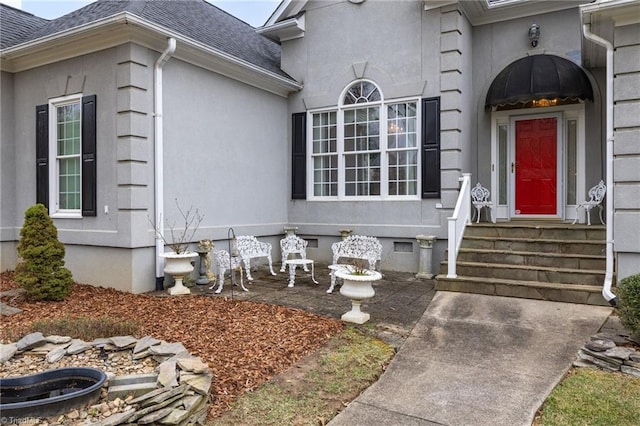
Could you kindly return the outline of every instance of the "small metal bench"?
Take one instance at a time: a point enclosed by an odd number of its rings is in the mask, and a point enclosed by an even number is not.
[[[484,187],[478,182],[475,187],[471,189],[470,194],[471,194],[472,204],[476,210],[477,218],[476,223],[479,223],[482,209],[484,208],[489,210],[491,222],[496,223],[493,213],[493,202],[489,200],[490,196],[490,191]]]
[[[338,263],[339,258],[359,259],[367,261],[371,270],[376,270],[377,262],[381,261],[382,251],[382,246],[376,237],[353,235],[344,240],[332,244],[333,258],[333,264],[328,267],[331,269],[331,284],[326,293],[332,293],[336,283],[336,277],[335,273],[337,269],[341,269]]]
[[[271,255],[272,247],[270,243],[262,242],[258,241],[256,237],[252,236],[237,236],[237,247],[239,254],[243,261],[246,273],[247,279],[251,281],[254,280],[250,273],[251,265],[251,258],[267,257],[269,266],[270,273],[275,276],[276,274],[273,269],[272,264],[272,257]]]
[[[588,225],[591,225],[590,217],[590,213],[593,208],[597,206],[599,209],[599,217],[602,224],[604,224],[603,215],[602,217],[603,208],[602,203],[604,198],[606,194],[606,185],[602,179],[597,185],[591,188],[588,192],[589,200],[580,203],[576,205],[576,217],[574,220],[573,224],[577,223],[578,219],[578,213],[580,208],[584,209],[586,214],[587,220]]]

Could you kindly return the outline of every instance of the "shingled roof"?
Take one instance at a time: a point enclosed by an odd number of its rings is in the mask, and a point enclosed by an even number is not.
[[[9,47],[28,41],[32,41],[112,16],[123,12],[127,12],[155,24],[262,68],[280,75],[287,76],[280,68],[280,45],[255,32],[255,28],[209,3],[203,0],[99,0],[86,6],[54,20],[49,21],[9,8],[12,14],[20,14],[28,16],[7,16],[7,21],[16,20],[17,24],[12,24],[13,28],[27,22],[27,17],[31,17],[29,22],[32,28],[28,31],[20,31],[20,35],[10,36],[5,40],[5,33],[18,33],[9,27],[5,28],[4,6],[2,10],[2,48]]]
[[[50,21],[33,15],[0,3],[0,49],[18,44],[26,40],[35,32],[47,24]]]

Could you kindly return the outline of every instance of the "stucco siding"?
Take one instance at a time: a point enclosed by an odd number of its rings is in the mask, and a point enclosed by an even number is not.
[[[16,148],[21,142],[21,138],[16,138],[13,124],[15,119],[13,106],[14,100],[13,75],[2,71],[0,77],[0,271],[12,268],[16,261],[15,242],[19,231],[16,225],[18,221],[18,213],[16,207],[16,194],[18,183],[15,176],[16,172],[15,154]]]
[[[286,99],[173,59],[166,64],[164,72],[165,85],[164,127],[165,211],[168,221],[180,220],[173,201],[177,196],[182,208],[197,207],[204,216],[197,238],[226,238],[228,227],[233,226],[236,234],[270,235],[276,232],[280,235],[287,220],[287,201],[289,197],[289,183],[286,172],[290,162],[287,141]]]
[[[614,219],[614,248],[617,253],[618,279],[634,274],[640,273],[640,91],[640,24],[615,26],[614,35],[614,128],[614,180],[615,184],[614,193],[615,214]]]
[[[114,84],[116,64],[115,48],[14,74],[14,88],[15,100],[13,106],[15,110],[14,131],[23,141],[16,150],[15,161],[17,168],[14,176],[23,189],[16,194],[16,210],[20,212],[12,225],[18,228],[22,227],[22,212],[36,201],[35,164],[35,105],[47,104],[50,99],[70,94],[97,95],[97,150],[96,157],[99,163],[97,170],[98,187],[97,192],[98,216],[79,219],[54,219],[61,241],[70,244],[105,245],[122,245],[123,241],[118,231],[117,215],[104,213],[104,206],[116,206],[115,180],[116,174],[115,145],[116,141],[115,132],[116,125]]]
[[[72,271],[75,282],[104,287],[114,288],[118,290],[137,294],[152,291],[155,287],[154,261],[155,253],[153,249],[144,248],[130,249],[107,247],[91,247],[72,245],[66,245],[66,267]]]

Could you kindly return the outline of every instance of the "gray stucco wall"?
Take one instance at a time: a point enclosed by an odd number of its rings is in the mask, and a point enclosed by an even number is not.
[[[287,201],[289,197],[289,184],[286,173],[290,160],[287,145],[286,99],[174,59],[167,63],[164,73],[165,89],[164,123],[165,197],[166,217],[170,220],[176,219],[175,196],[183,207],[195,206],[205,216],[197,238],[221,239],[227,237],[228,228],[233,227],[237,235],[248,234],[258,236],[281,235],[287,220]]]
[[[15,140],[13,123],[15,115],[13,105],[14,98],[13,85],[13,75],[2,71],[0,77],[0,271],[12,268],[16,261],[15,241],[15,225],[17,212],[16,207],[16,193],[17,187],[15,177],[16,170],[15,157],[15,150],[19,140]]]
[[[616,26],[614,36],[614,139],[614,202],[615,206],[614,225],[614,249],[617,254],[617,277],[620,279],[640,272],[640,58],[640,24]]]

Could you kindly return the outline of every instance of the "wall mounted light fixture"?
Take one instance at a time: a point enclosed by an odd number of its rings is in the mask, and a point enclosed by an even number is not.
[[[538,44],[538,41],[540,37],[540,26],[535,23],[533,23],[529,29],[528,33],[528,37],[531,43],[531,46],[535,48]]]

